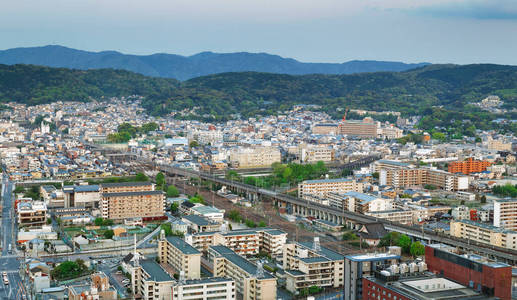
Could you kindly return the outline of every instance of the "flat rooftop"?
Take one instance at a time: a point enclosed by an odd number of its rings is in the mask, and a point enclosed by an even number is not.
[[[363,261],[379,261],[391,259],[400,259],[400,256],[398,255],[393,254],[389,253],[366,253],[368,254],[347,255],[344,257],[347,259],[358,262]]]
[[[150,275],[149,279],[153,281],[159,282],[168,281],[172,281],[173,279],[156,261],[152,260],[143,260],[139,261],[140,265],[146,273]]]
[[[176,236],[169,236],[165,238],[168,242],[184,254],[188,255],[197,254],[201,254],[201,252],[186,242],[181,238]]]

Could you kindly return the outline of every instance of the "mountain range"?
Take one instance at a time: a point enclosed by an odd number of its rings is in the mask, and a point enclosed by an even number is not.
[[[149,55],[133,55],[112,51],[92,52],[74,49],[56,45],[50,45],[41,47],[16,48],[0,51],[0,64],[12,65],[17,64],[27,64],[84,70],[105,68],[126,70],[148,76],[170,78],[184,80],[207,75],[229,72],[241,72],[250,71],[293,75],[316,74],[349,74],[369,72],[389,71],[400,72],[428,65],[430,63],[409,63],[367,60],[363,61],[355,60],[342,63],[308,63],[265,53],[250,53],[246,52],[226,53],[203,52],[190,56],[185,56],[161,53]]]

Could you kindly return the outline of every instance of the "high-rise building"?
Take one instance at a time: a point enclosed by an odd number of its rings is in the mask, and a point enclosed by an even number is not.
[[[379,125],[374,120],[369,117],[366,117],[362,120],[346,120],[339,123],[339,128],[338,132],[343,135],[359,137],[366,138],[375,138],[378,134],[377,130]]]
[[[517,231],[517,199],[502,199],[494,201],[494,211],[493,224],[494,226],[503,228],[515,231]]]
[[[158,256],[160,259],[160,263],[169,264],[178,274],[183,273],[186,279],[198,279],[201,277],[200,270],[201,252],[194,248],[179,237],[173,236],[164,237],[163,234],[158,244]]]
[[[458,161],[449,163],[448,167],[448,171],[451,173],[460,173],[464,174],[477,173],[485,171],[492,163],[488,161],[480,160],[476,160],[471,157],[463,161]]]

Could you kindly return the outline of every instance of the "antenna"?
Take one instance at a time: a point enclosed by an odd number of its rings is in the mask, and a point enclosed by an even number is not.
[[[317,252],[321,251],[321,249],[319,237],[314,237],[313,248],[314,251],[319,251]]]

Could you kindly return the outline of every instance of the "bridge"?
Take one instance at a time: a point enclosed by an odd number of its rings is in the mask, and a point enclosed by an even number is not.
[[[165,165],[153,165],[159,170],[171,176],[179,176],[199,179],[223,185],[232,190],[238,193],[245,193],[249,199],[256,200],[260,198],[273,200],[279,207],[286,208],[290,208],[294,214],[302,216],[309,216],[347,226],[351,228],[358,228],[364,224],[375,222],[383,223],[386,229],[390,231],[394,231],[406,234],[416,239],[424,240],[429,243],[445,243],[466,250],[482,254],[492,259],[505,262],[513,265],[517,264],[517,251],[464,240],[447,235],[442,235],[430,230],[426,230],[418,226],[409,226],[361,214],[343,210],[295,197],[235,181],[215,176],[212,174]]]

